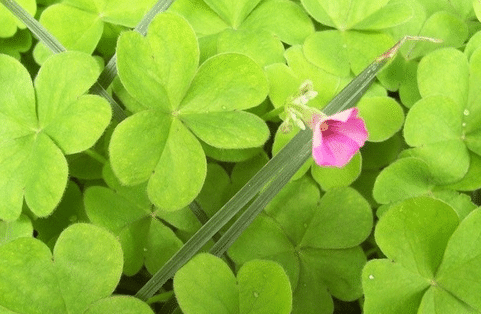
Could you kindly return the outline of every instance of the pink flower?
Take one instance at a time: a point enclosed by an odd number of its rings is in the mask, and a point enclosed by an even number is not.
[[[337,113],[331,116],[325,117],[318,115],[314,115],[311,124],[313,127],[313,141],[312,154],[315,161],[319,166],[333,166],[341,168],[347,164],[358,150],[363,146],[368,137],[368,133],[363,120],[357,116],[358,112],[357,108],[350,108],[350,109]]]

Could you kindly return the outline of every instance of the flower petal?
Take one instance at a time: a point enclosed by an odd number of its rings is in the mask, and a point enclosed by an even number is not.
[[[329,126],[329,130],[333,132],[342,134],[350,138],[356,142],[359,146],[359,147],[363,146],[368,137],[368,133],[365,126],[364,122],[359,118],[351,118],[345,123],[340,122],[336,121],[328,121]]]
[[[357,117],[358,109],[356,108],[351,108],[337,113],[333,115],[328,117],[327,120],[332,120],[337,121],[346,122],[352,117]]]
[[[346,165],[367,139],[368,135],[363,120],[357,117],[357,108],[352,108],[324,119],[328,125],[327,130],[323,131],[321,129],[322,120],[318,120],[314,128],[313,143],[312,151],[313,157],[316,163],[321,166],[331,166],[342,167]]]

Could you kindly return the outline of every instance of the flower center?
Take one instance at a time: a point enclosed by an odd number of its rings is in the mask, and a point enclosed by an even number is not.
[[[320,130],[322,131],[326,131],[328,129],[328,125],[327,122],[323,122],[320,126]]]

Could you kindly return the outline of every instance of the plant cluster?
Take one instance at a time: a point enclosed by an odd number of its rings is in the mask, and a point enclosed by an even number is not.
[[[481,313],[481,47],[481,2],[469,0],[174,0],[0,0],[0,313],[348,313]],[[437,38],[443,43],[405,40]]]

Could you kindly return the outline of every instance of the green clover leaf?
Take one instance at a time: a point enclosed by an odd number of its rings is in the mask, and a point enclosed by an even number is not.
[[[346,0],[334,2],[325,0],[302,0],[301,2],[309,14],[320,23],[336,29],[313,33],[306,39],[303,48],[307,59],[319,67],[331,73],[341,77],[348,77],[351,69],[355,75],[359,73],[381,53],[394,44],[392,37],[379,31],[403,23],[412,17],[413,12],[410,6],[403,1],[391,0],[374,1],[362,0]]]
[[[89,224],[74,224],[64,230],[58,239],[52,254],[49,248],[42,241],[32,238],[20,238],[0,246],[0,305],[0,311],[4,311],[20,313],[83,313],[90,305],[96,301],[110,296],[118,284],[122,270],[122,251],[118,242],[111,233]]]
[[[98,65],[91,56],[78,52],[65,52],[57,55],[48,60],[40,70],[35,80],[35,90],[27,71],[18,61],[8,56],[0,55],[0,89],[6,92],[0,100],[1,113],[0,118],[0,177],[9,179],[0,182],[0,219],[13,220],[19,217],[24,199],[32,212],[38,216],[48,216],[59,202],[67,183],[68,168],[64,154],[73,154],[87,149],[93,145],[103,132],[110,121],[111,111],[109,104],[101,97],[90,95],[83,95],[95,81],[100,72]]]
[[[2,4],[0,7],[0,19],[2,22],[2,26],[0,29],[0,38],[5,38],[14,36],[18,29],[24,29],[27,27],[19,20],[5,7]],[[37,7],[35,0],[20,0],[16,2],[23,7],[27,12],[33,16],[35,15]]]
[[[417,156],[426,162],[437,184],[447,184],[459,181],[466,175],[470,165],[470,151],[476,154],[481,155],[480,136],[481,112],[479,108],[479,79],[481,71],[481,50],[476,50],[473,54],[469,64],[465,55],[452,48],[446,48],[434,52],[426,56],[420,63],[418,70],[418,78],[419,90],[423,98],[412,107],[407,116],[404,130],[404,134],[407,144],[415,147],[411,152],[411,156]],[[450,72],[449,76],[443,75]]]
[[[209,145],[219,148],[245,148],[261,146],[267,139],[269,132],[264,122],[256,115],[241,111],[255,106],[262,102],[267,93],[267,81],[261,68],[245,55],[231,53],[221,54],[211,58],[197,68],[199,53],[196,37],[190,25],[180,16],[165,12],[154,19],[145,38],[135,32],[126,32],[121,35],[118,44],[118,63],[119,75],[127,91],[147,109],[141,110],[125,120],[115,128],[110,144],[112,170],[123,184],[133,185],[148,181],[148,194],[151,201],[161,209],[176,210],[184,207],[197,196],[205,179],[206,163],[204,151],[194,134]]]
[[[479,208],[473,211],[459,224],[459,219],[452,207],[441,201],[426,197],[416,197],[402,202],[390,208],[380,219],[375,232],[375,240],[387,258],[369,261],[363,271],[363,286],[365,294],[364,312],[369,313],[478,313],[481,309],[479,294],[481,275],[477,266],[480,262],[479,245],[481,214]]]
[[[120,25],[130,27],[134,27],[141,19],[146,12],[152,7],[155,2],[154,0],[143,0],[134,2],[128,1],[88,0],[67,0],[48,6],[42,13],[40,17],[40,23],[46,27],[68,50],[73,50],[82,51],[90,54],[93,52],[102,36],[106,24]],[[39,43],[35,48],[34,53],[35,60],[39,63],[43,63],[52,53],[48,49],[43,43]]]
[[[257,314],[266,313],[290,313],[292,305],[292,294],[289,280],[281,266],[274,262],[263,260],[255,260],[245,263],[239,270],[236,278],[225,262],[219,258],[209,254],[202,253],[196,256],[181,268],[174,277],[174,290],[181,309],[185,314],[232,313],[242,314],[247,313]]]
[[[306,177],[289,183],[271,202],[266,208],[264,214],[260,214],[232,246],[229,250],[229,254],[236,263],[242,264],[253,259],[267,259],[276,261],[282,265],[289,277],[294,292],[293,313],[331,313],[333,306],[331,295],[342,300],[356,300],[362,293],[359,277],[366,258],[359,245],[370,233],[372,226],[372,213],[368,203],[353,189],[344,187],[330,190],[319,200],[319,191],[314,183]]]
[[[230,1],[177,0],[170,9],[184,16],[192,25],[198,35],[201,49],[201,61],[220,52],[234,52],[243,53],[254,59],[257,63],[263,66],[278,62],[284,62],[282,54],[284,50],[281,41],[291,45],[302,44],[305,38],[314,31],[312,22],[301,7],[292,1],[282,0],[270,0],[266,1],[254,0],[241,0],[234,3]],[[192,10],[193,6],[197,9]]]
[[[152,210],[152,205],[147,196],[145,183],[134,186],[122,186],[115,177],[111,170],[110,165],[106,164],[103,170],[103,176],[109,187],[91,186],[84,193],[85,208],[90,221],[109,230],[119,238],[124,254],[124,267],[123,272],[128,276],[134,275],[145,265],[147,270],[153,274],[182,246],[182,242],[171,229],[162,223],[157,217],[157,212]],[[184,221],[174,222],[167,217],[166,221],[177,227]]]

